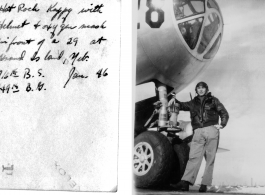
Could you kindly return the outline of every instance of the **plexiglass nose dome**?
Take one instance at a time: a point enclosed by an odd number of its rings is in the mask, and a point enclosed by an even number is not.
[[[205,60],[213,58],[217,51],[220,45],[223,31],[223,21],[221,13],[218,4],[213,0],[173,0],[173,11],[176,23],[174,27],[177,27],[179,31],[182,36],[182,40],[185,44],[190,53],[197,58],[201,60]]]

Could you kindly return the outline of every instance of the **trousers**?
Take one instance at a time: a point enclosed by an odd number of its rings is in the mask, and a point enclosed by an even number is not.
[[[181,180],[187,181],[191,183],[192,185],[194,184],[198,174],[201,164],[204,155],[206,162],[206,166],[204,171],[203,178],[201,184],[206,185],[211,185],[212,183],[214,164],[215,160],[216,152],[218,148],[219,140],[219,131],[216,127],[212,126],[208,126],[208,127],[199,128],[194,131],[194,135],[191,143],[190,150],[189,159],[183,176]]]

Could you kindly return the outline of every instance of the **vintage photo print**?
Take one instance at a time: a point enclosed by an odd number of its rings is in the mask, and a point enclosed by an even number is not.
[[[138,0],[134,12],[137,20],[134,26],[136,30],[135,75],[134,98],[135,102],[134,119],[133,176],[134,194],[159,194],[163,191],[220,192],[265,194],[265,184],[262,172],[265,162],[265,158],[261,152],[265,146],[263,139],[265,134],[263,124],[265,104],[263,100],[265,85],[264,53],[265,49],[265,21],[264,17],[265,1],[257,0]]]

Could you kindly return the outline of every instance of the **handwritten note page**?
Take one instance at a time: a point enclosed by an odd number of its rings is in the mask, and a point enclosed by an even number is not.
[[[0,176],[0,189],[31,189],[54,190],[95,191],[116,191],[117,185],[118,130],[119,80],[120,36],[120,2],[115,0],[87,0],[69,1],[38,0],[10,1],[6,0],[0,2],[0,133],[0,165],[2,170]]]

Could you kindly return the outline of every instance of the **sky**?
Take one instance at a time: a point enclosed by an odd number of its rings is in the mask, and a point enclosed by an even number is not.
[[[251,185],[251,177],[254,184],[261,185],[265,185],[264,175],[265,171],[265,158],[264,154],[265,144],[265,131],[264,127],[265,113],[265,35],[265,19],[264,15],[265,1],[259,0],[229,0],[220,0],[218,1],[224,20],[224,29],[222,42],[218,52],[215,57],[210,66],[187,87],[178,94],[177,98],[182,101],[189,101],[189,92],[195,95],[194,88],[197,82],[204,81],[208,84],[211,92],[215,96],[221,101],[229,112],[230,118],[227,125],[220,133],[220,147],[226,148],[231,151],[222,153],[217,154],[215,165],[213,183],[217,185],[222,184],[233,185],[238,184]],[[201,167],[196,183],[200,183],[202,174],[204,169]]]
[[[265,157],[264,153],[265,147],[265,131],[264,127],[265,113],[265,35],[265,19],[264,15],[265,5],[265,0],[217,0],[223,16],[224,22],[224,28],[223,37],[220,48],[212,62],[194,81],[183,90],[177,94],[177,99],[181,101],[188,101],[190,92],[195,96],[194,86],[200,81],[205,81],[213,95],[221,101],[229,112],[230,118],[227,125],[220,133],[220,142],[219,146],[230,150],[229,152],[217,153],[213,179],[213,184],[218,185],[224,184],[229,185],[251,185],[251,178],[254,185],[265,185],[264,175],[265,171]],[[201,169],[197,178],[196,183],[200,183],[205,164],[203,163]],[[188,118],[186,114],[182,113],[182,118]]]

